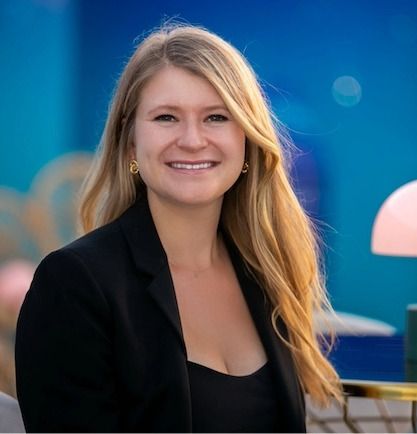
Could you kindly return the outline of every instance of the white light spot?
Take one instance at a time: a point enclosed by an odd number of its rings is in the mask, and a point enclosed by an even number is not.
[[[362,91],[360,83],[352,76],[342,76],[337,78],[334,82],[332,86],[332,91],[333,97],[337,103],[345,107],[352,107],[358,104],[362,97]]]

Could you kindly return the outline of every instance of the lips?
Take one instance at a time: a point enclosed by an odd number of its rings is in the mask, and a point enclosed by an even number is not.
[[[175,169],[188,170],[202,170],[211,168],[219,164],[218,162],[212,161],[187,162],[173,161],[171,162],[165,163],[170,167]]]

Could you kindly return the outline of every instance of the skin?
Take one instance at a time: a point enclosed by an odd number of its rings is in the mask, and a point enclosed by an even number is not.
[[[242,294],[225,246],[218,232],[218,227],[224,193],[240,178],[245,154],[245,134],[239,124],[234,120],[218,93],[207,80],[180,68],[167,66],[154,75],[141,92],[135,120],[134,143],[130,157],[138,160],[140,176],[147,187],[149,206],[160,238],[166,253],[174,283],[188,359],[222,372],[234,375],[246,375],[258,369],[265,361],[266,357]]]
[[[215,203],[217,207],[221,207],[223,195],[236,181],[240,175],[244,160],[245,146],[245,133],[231,115],[217,92],[208,81],[185,70],[170,66],[158,72],[141,92],[141,100],[137,111],[135,129],[136,156],[139,163],[140,174],[148,188],[148,194],[152,197],[151,201],[167,201],[179,207],[189,207],[204,206]],[[189,170],[189,164],[205,163],[211,167]],[[183,163],[182,167],[173,167],[170,163]],[[167,108],[162,106],[174,106],[177,108]]]

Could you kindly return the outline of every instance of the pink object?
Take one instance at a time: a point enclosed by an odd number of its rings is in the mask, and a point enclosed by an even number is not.
[[[372,232],[372,242],[371,249],[373,253],[382,255],[397,256],[404,256],[417,257],[417,180],[403,185],[392,193],[385,201],[382,205],[375,219]]]
[[[5,263],[0,266],[0,302],[1,306],[12,312],[17,313],[20,309],[27,291],[29,289],[35,270],[35,265],[28,261],[21,259],[14,259]]]

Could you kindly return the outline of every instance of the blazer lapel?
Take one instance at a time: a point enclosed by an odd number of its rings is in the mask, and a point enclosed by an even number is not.
[[[161,269],[147,288],[149,293],[164,313],[175,330],[181,346],[185,356],[186,354],[186,349],[180,319],[178,306],[174,288],[170,271],[168,265]]]
[[[299,427],[294,431],[306,431],[303,423],[302,404],[300,400],[300,389],[290,352],[277,336],[272,326],[271,319],[271,305],[266,295],[247,270],[239,252],[232,242],[226,235],[224,238],[241,288],[271,365],[274,378],[276,382],[282,413],[288,421],[288,432],[293,431],[295,426]],[[166,255],[156,230],[146,198],[140,199],[120,217],[119,221],[136,266],[139,271],[149,276],[150,281],[146,289],[154,300],[175,330],[182,349],[186,358],[186,350],[174,287]],[[287,339],[287,330],[282,320],[278,319],[277,326],[283,336]]]
[[[185,355],[186,352],[178,307],[173,283],[166,254],[160,240],[146,199],[143,198],[136,201],[134,205],[127,210],[120,218],[120,223],[136,267],[140,272],[149,275],[150,282],[146,289],[168,320],[175,330],[181,346]]]

